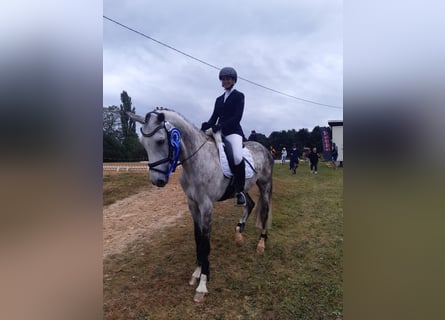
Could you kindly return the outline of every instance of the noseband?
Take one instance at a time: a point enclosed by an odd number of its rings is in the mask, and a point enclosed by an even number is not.
[[[160,130],[164,129],[166,132],[168,140],[169,152],[168,157],[152,163],[148,163],[150,170],[156,171],[165,174],[167,179],[171,173],[174,172],[178,164],[178,160],[180,151],[180,146],[181,134],[180,130],[172,126],[168,121],[162,120],[162,123],[149,133],[148,134],[143,131],[141,127],[140,131],[144,137],[151,137]],[[160,170],[155,167],[168,162],[169,164],[167,170]],[[149,114],[147,114],[146,123],[148,123]],[[150,113],[155,113],[159,116],[160,114],[154,111]]]

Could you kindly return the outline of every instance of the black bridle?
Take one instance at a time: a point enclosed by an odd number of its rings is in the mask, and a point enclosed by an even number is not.
[[[149,133],[145,133],[142,129],[140,129],[141,133],[144,137],[151,137],[160,130],[164,129],[166,132],[168,143],[169,151],[167,157],[158,161],[152,163],[148,163],[150,170],[156,171],[165,174],[167,179],[171,173],[174,172],[178,164],[178,160],[180,151],[180,147],[181,133],[179,129],[175,128],[167,121],[165,121],[163,114],[154,111],[148,114],[147,114],[145,123],[148,123],[148,120],[151,113],[156,113],[161,119],[161,124],[159,125]],[[170,163],[166,170],[162,170],[155,167],[165,163]]]
[[[165,174],[167,179],[171,173],[175,171],[176,167],[183,164],[183,163],[191,158],[206,144],[207,140],[194,152],[189,156],[180,162],[178,162],[179,158],[181,134],[180,130],[172,126],[169,122],[165,120],[165,115],[156,111],[152,111],[146,115],[145,120],[145,124],[147,124],[152,113],[156,114],[161,124],[159,125],[149,133],[145,133],[140,127],[141,134],[145,137],[151,137],[160,130],[164,129],[167,135],[169,150],[168,157],[165,158],[152,163],[148,163],[150,170],[156,171]],[[167,170],[162,170],[155,167],[168,162],[170,163]]]

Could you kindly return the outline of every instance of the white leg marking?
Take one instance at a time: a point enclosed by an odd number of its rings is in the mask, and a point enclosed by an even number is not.
[[[196,278],[200,278],[201,274],[201,267],[199,266],[197,267],[196,268],[193,274],[191,275]]]
[[[199,286],[197,287],[196,292],[207,293],[208,293],[208,291],[206,287],[207,280],[207,276],[204,274],[202,275],[201,276]]]
[[[191,281],[190,279],[189,283],[191,286],[196,285],[198,279],[200,278],[201,274],[201,268],[199,265],[195,270],[193,274],[192,273]]]
[[[199,286],[197,287],[196,292],[194,296],[194,301],[200,303],[204,301],[205,297],[205,296],[208,292],[207,287],[206,289],[207,276],[203,274],[204,275],[201,275]]]

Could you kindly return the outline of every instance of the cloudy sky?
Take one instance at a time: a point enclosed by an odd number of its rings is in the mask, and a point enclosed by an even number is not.
[[[133,0],[129,1],[106,0],[103,9],[104,15],[142,33],[217,67],[232,66],[237,70],[239,76],[273,89],[296,97],[333,106],[328,107],[301,101],[262,88],[242,80],[237,81],[236,88],[246,95],[244,115],[241,123],[246,136],[254,129],[267,136],[273,131],[306,128],[310,130],[316,125],[327,126],[328,120],[343,120],[343,63],[342,0],[286,0],[264,1],[253,0],[237,1],[233,0],[219,1],[149,1]],[[127,91],[138,114],[144,115],[158,106],[168,107],[181,113],[198,127],[211,116],[216,97],[223,93],[217,70],[128,30],[104,18],[103,25],[103,106],[120,105],[120,92]]]

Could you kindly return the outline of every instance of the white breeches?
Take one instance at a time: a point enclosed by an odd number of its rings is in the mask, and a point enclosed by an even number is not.
[[[236,165],[240,164],[243,158],[242,151],[242,144],[243,139],[241,135],[236,134],[232,134],[225,136],[225,138],[231,144],[233,152],[234,164]]]

